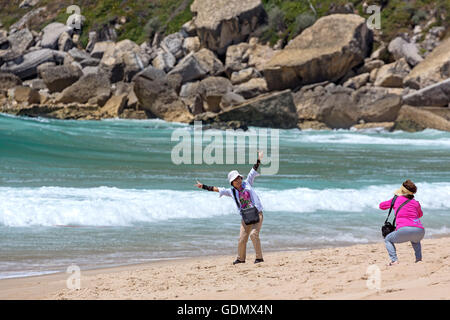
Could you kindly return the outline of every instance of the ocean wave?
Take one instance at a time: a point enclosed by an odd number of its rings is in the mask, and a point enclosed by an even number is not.
[[[187,219],[206,218],[237,213],[234,202],[230,199],[219,198],[217,193],[207,192],[199,190],[191,191],[122,189],[112,187],[80,188],[47,187],[33,188],[18,188],[0,187],[0,225],[16,227],[68,225],[97,226],[127,226],[139,223],[150,223],[172,219]],[[264,207],[264,211],[275,212],[287,212],[296,214],[316,212],[338,212],[361,213],[377,210],[379,202],[390,199],[397,185],[382,185],[380,186],[371,186],[360,189],[344,189],[334,188],[321,190],[306,188],[299,188],[283,190],[271,190],[263,189],[257,190]],[[450,183],[419,183],[417,199],[421,204],[423,209],[444,210],[450,209]]]
[[[292,141],[307,143],[334,144],[346,144],[369,145],[397,145],[423,147],[450,147],[450,138],[448,138],[446,134],[442,135],[438,138],[434,138],[433,135],[426,133],[423,135],[415,135],[411,136],[387,134],[382,135],[380,134],[367,134],[363,132],[350,132],[337,132],[325,134],[314,134],[310,132],[307,134],[300,134],[296,136],[291,135],[288,139]]]

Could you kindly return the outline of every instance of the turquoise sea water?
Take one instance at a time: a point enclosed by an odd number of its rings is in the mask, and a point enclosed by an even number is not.
[[[196,179],[208,185],[227,186],[227,173],[235,168],[245,175],[253,164],[174,164],[170,154],[178,142],[171,139],[174,130],[184,130],[189,134],[193,133],[191,126],[155,120],[141,120],[69,121],[16,117],[0,114],[0,278],[64,271],[73,263],[82,269],[202,255],[221,254],[230,255],[230,263],[236,254],[240,220],[231,198],[219,198],[217,193],[200,190],[194,187]],[[349,130],[327,131],[301,131],[294,129],[279,131],[279,172],[275,175],[262,175],[256,178],[255,186],[264,207],[264,223],[261,233],[263,250],[293,250],[381,241],[380,228],[387,214],[378,209],[379,202],[390,199],[394,192],[407,177],[417,183],[418,189],[417,198],[424,211],[423,223],[427,229],[426,238],[450,233],[450,133],[431,130],[416,133],[396,132],[391,133],[375,130],[359,132]],[[260,128],[250,128],[250,134],[258,134]],[[250,242],[248,246],[250,258],[254,253]],[[218,136],[225,132],[213,131]]]

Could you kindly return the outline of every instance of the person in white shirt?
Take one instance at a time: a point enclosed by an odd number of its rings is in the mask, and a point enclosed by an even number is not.
[[[245,181],[236,169],[228,173],[228,180],[231,184],[231,188],[223,188],[211,186],[208,186],[197,181],[196,187],[210,191],[219,192],[219,196],[228,196],[234,198],[238,210],[254,207],[258,210],[259,222],[247,225],[242,218],[241,221],[240,235],[238,245],[238,257],[232,264],[245,263],[246,257],[246,247],[249,236],[252,241],[255,249],[256,255],[255,263],[259,263],[264,261],[263,259],[261,245],[259,235],[262,226],[263,218],[263,208],[260,199],[253,188],[254,178],[259,175],[258,170],[263,154],[262,152],[258,152],[258,158],[256,163],[252,168],[246,178]],[[239,197],[239,203],[237,200]]]

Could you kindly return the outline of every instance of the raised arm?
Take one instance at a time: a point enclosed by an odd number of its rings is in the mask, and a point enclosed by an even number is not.
[[[253,185],[254,179],[255,177],[259,175],[258,170],[261,160],[263,156],[263,152],[259,151],[261,152],[258,152],[258,158],[256,163],[255,163],[247,176],[247,177],[246,181],[251,185]]]
[[[394,197],[387,201],[382,202],[379,204],[379,208],[382,210],[385,210],[390,209],[392,203],[393,206],[393,203],[395,197],[396,200],[396,196]]]
[[[391,200],[386,201],[382,202],[379,204],[379,208],[382,210],[386,210],[390,208]]]

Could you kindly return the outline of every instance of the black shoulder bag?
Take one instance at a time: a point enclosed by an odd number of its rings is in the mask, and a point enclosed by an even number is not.
[[[241,206],[238,201],[235,192],[236,190],[233,188],[232,190],[234,199],[235,199],[237,205],[240,209],[240,213],[243,219],[245,224],[248,225],[254,224],[259,222],[259,213],[257,208],[255,207],[245,208],[241,208]]]
[[[396,225],[396,217],[398,213],[404,205],[406,205],[411,199],[406,200],[398,209],[395,214],[394,219],[392,225],[388,220],[394,205],[397,198],[397,196],[394,196],[394,198],[392,200],[389,212],[384,224],[381,229],[383,237],[384,238],[389,234],[394,231],[395,231]]]

